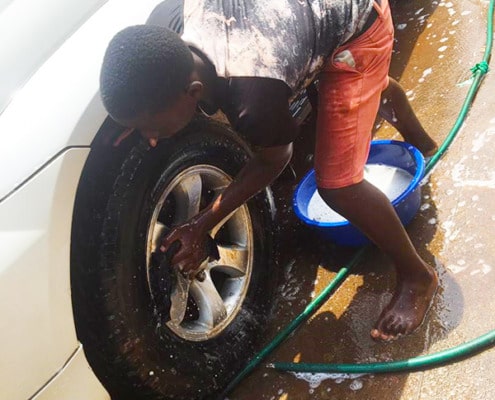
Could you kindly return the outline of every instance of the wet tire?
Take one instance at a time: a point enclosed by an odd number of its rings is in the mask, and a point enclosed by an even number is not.
[[[242,141],[224,126],[200,117],[183,132],[151,149],[142,142],[137,142],[122,155],[110,156],[104,161],[93,155],[93,161],[99,166],[91,168],[92,156],[80,184],[74,217],[71,276],[77,332],[91,366],[110,392],[113,400],[138,399],[210,399],[221,390],[254,354],[272,305],[277,282],[272,258],[271,239],[272,206],[269,191],[262,191],[211,233],[220,250],[221,260],[212,262],[205,283],[197,283],[188,296],[186,316],[179,324],[171,325],[167,303],[170,299],[170,285],[157,285],[156,278],[151,272],[151,257],[158,237],[169,228],[184,221],[214,198],[221,185],[234,177],[249,157],[249,151]],[[211,311],[203,311],[210,300],[214,305]]]

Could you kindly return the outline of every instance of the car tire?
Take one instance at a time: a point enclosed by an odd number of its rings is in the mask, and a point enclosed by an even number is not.
[[[205,206],[232,180],[248,159],[250,152],[244,142],[224,125],[199,116],[184,131],[152,148],[143,141],[137,141],[120,157],[110,157],[106,162],[121,165],[101,166],[104,151],[100,152],[99,166],[82,177],[75,209],[72,254],[73,263],[71,276],[77,332],[91,366],[109,391],[114,400],[133,399],[212,399],[254,355],[273,302],[277,284],[275,266],[272,260],[273,204],[269,190],[265,190],[242,206],[211,233],[219,249],[220,260],[209,261],[206,279],[193,282],[188,290],[186,315],[183,320],[170,321],[170,296],[177,278],[174,272],[155,276],[153,258],[159,238],[171,227],[185,221]]]

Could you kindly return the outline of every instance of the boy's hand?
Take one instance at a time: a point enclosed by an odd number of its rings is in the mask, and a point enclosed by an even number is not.
[[[115,147],[119,146],[122,141],[123,141],[133,133],[136,129],[137,128],[126,128],[113,142],[113,146]],[[152,147],[156,147],[157,143],[158,143],[158,139],[153,137],[145,137],[148,141],[149,145]]]
[[[214,255],[216,248],[212,250],[212,240],[194,219],[186,223],[173,229],[163,240],[159,251],[165,252],[176,242],[180,242],[180,248],[172,258],[171,263],[174,267],[178,268],[182,273],[192,278],[200,271],[197,270],[205,259],[211,256],[218,258],[218,253]]]

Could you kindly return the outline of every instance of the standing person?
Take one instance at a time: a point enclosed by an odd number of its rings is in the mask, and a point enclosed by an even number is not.
[[[198,109],[210,115],[221,108],[233,127],[256,147],[255,153],[235,179],[212,204],[185,224],[174,229],[163,241],[161,250],[165,252],[173,242],[180,241],[180,248],[171,263],[192,276],[206,257],[207,232],[234,210],[272,182],[284,169],[292,156],[292,143],[299,130],[289,111],[290,100],[317,77],[319,82],[315,166],[318,190],[325,202],[359,228],[394,261],[397,274],[397,286],[392,299],[383,311],[371,333],[374,339],[391,340],[414,331],[422,322],[431,303],[438,284],[437,273],[417,253],[387,197],[362,177],[369,149],[373,124],[378,112],[426,156],[434,154],[437,147],[416,118],[400,85],[388,75],[393,42],[393,25],[387,0],[376,1],[370,0],[235,0],[219,2],[200,0],[167,0],[157,7],[146,24],[127,28],[117,34],[108,46],[101,72],[101,93],[104,105],[112,118],[128,128],[117,140],[116,145],[136,128],[154,147],[160,139],[173,136],[188,124]],[[166,27],[181,27],[182,20],[184,29],[180,36]]]

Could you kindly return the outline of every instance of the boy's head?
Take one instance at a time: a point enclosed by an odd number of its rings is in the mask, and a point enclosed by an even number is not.
[[[193,80],[194,63],[192,53],[176,33],[163,27],[148,25],[138,25],[126,28],[115,35],[109,44],[104,57],[100,77],[100,92],[104,106],[113,119],[126,126],[140,129],[144,136],[157,139],[170,136],[185,126],[193,116],[202,87],[201,83]]]

